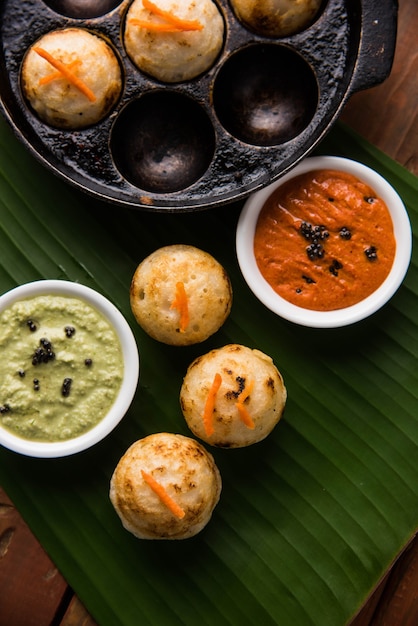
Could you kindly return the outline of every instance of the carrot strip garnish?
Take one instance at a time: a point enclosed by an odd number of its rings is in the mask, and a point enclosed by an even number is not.
[[[58,71],[66,78],[82,93],[92,102],[96,101],[96,97],[94,94],[85,83],[72,72],[64,63],[59,60],[55,58],[48,52],[41,48],[37,47],[33,49],[36,53],[47,61]]]
[[[184,286],[183,282],[176,282],[176,294],[175,298],[172,303],[170,308],[175,308],[179,311],[180,317],[180,332],[185,332],[189,323],[189,319],[188,300],[186,292]]]
[[[153,478],[153,476],[141,469],[141,473],[144,480],[150,487],[159,498],[164,505],[177,517],[181,519],[185,516],[185,512],[169,495],[163,486]]]
[[[237,399],[236,406],[238,410],[241,419],[248,428],[254,429],[255,425],[253,420],[247,409],[244,404],[247,399],[252,391],[254,386],[254,381],[251,381],[241,392]]]
[[[39,85],[44,85],[57,79],[64,78],[65,78],[62,73],[61,71],[56,71],[44,77],[39,79]],[[82,64],[80,60],[75,60],[66,66],[68,70],[72,70],[76,67]]]
[[[170,23],[160,22],[153,22],[133,18],[129,20],[132,25],[138,26],[146,29],[150,31],[159,32],[181,32],[184,30],[177,27]]]
[[[207,396],[204,409],[203,416],[203,422],[205,430],[207,436],[211,436],[214,432],[213,419],[213,414],[215,406],[216,396],[222,382],[221,374],[216,373],[210,389]]]
[[[164,10],[160,8],[150,0],[143,0],[143,5],[145,9],[156,15],[160,17],[177,27],[181,30],[203,30],[203,25],[197,20],[186,20],[178,17],[173,14],[169,11]]]

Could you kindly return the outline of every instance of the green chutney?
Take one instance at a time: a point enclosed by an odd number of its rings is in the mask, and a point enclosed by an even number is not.
[[[25,439],[47,442],[63,441],[79,436],[94,427],[107,413],[117,397],[122,381],[124,368],[121,345],[114,329],[101,313],[82,299],[56,295],[43,295],[15,302],[0,313],[0,426]]]

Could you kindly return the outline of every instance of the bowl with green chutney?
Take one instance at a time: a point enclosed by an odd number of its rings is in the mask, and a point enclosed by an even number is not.
[[[128,410],[136,391],[139,375],[139,353],[133,333],[127,321],[114,304],[100,293],[82,284],[61,280],[40,280],[19,286],[0,296],[0,343],[2,350],[2,362],[0,368],[0,445],[26,456],[52,458],[72,455],[90,448],[108,435],[122,419]]]

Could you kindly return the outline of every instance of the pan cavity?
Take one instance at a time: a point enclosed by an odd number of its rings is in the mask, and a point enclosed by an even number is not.
[[[312,68],[296,51],[284,45],[274,44],[255,44],[241,49],[226,60],[216,77],[213,92],[214,109],[221,124],[232,136],[246,143],[257,146],[273,146],[282,144],[295,138],[303,132],[313,118],[318,105],[318,85]]]
[[[44,0],[45,4],[51,8],[55,12],[67,17],[79,19],[87,19],[99,17],[110,12],[122,3],[122,0]]]
[[[157,90],[146,93],[139,98],[130,102],[121,112],[113,125],[110,141],[110,146],[115,165],[123,177],[133,185],[146,191],[159,194],[176,192],[188,187],[201,178],[211,164],[215,150],[215,134],[211,121],[201,106],[189,97],[175,92]]]

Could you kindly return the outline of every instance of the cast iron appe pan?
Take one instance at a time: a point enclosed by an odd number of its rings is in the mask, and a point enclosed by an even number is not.
[[[313,150],[334,124],[348,98],[355,92],[377,85],[389,75],[393,60],[396,38],[398,0],[324,0],[320,14],[311,26],[292,36],[278,39],[259,36],[242,25],[236,18],[228,0],[217,0],[225,22],[225,46],[212,68],[194,80],[175,84],[164,84],[138,71],[125,52],[122,37],[124,18],[132,0],[45,0],[3,0],[0,10],[0,108],[19,139],[37,159],[62,179],[93,196],[119,206],[163,212],[202,210],[240,200],[282,176]],[[25,53],[38,37],[52,30],[71,26],[83,27],[105,38],[119,57],[124,77],[123,91],[118,103],[106,119],[92,127],[77,131],[65,131],[53,128],[40,121],[25,101],[20,87],[20,68]]]

